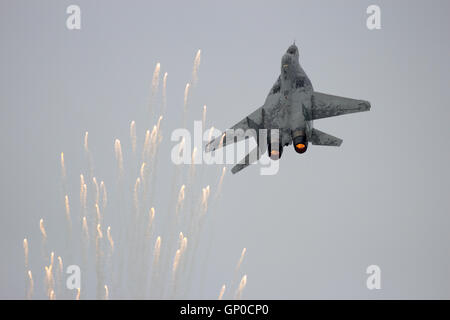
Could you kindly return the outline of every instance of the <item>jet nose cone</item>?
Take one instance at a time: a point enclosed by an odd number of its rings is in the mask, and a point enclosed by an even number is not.
[[[290,54],[296,54],[298,53],[298,49],[296,45],[294,44],[293,44],[287,49],[287,53]]]

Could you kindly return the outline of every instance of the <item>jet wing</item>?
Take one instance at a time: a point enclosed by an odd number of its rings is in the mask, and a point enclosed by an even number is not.
[[[205,148],[207,152],[213,151],[222,147],[229,143],[237,142],[248,138],[249,136],[245,134],[247,130],[251,129],[255,130],[255,133],[258,134],[258,130],[264,128],[264,124],[265,112],[262,106],[252,113],[224,132],[218,137],[214,139],[207,144]],[[227,131],[233,131],[234,139],[227,139]]]
[[[249,137],[244,134],[249,128],[255,130],[257,135],[255,138],[259,146],[260,152],[264,151],[264,145],[259,143],[258,134],[258,130],[266,128],[266,120],[264,107],[272,105],[278,101],[280,96],[280,84],[281,82],[280,77],[278,77],[271,89],[269,93],[263,106],[259,108],[249,115],[230,128],[230,129],[236,131],[234,132],[235,138],[231,141],[227,141],[226,136],[226,131],[222,133],[222,135],[208,143],[205,148],[206,152],[214,151],[215,150],[226,145],[227,143],[231,143],[240,141]],[[236,130],[241,129],[243,130]]]
[[[366,111],[370,110],[370,104],[368,101],[360,100],[353,99],[330,95],[318,92],[314,92],[312,98],[312,102],[311,119],[308,120],[313,120],[330,117],[353,113]]]

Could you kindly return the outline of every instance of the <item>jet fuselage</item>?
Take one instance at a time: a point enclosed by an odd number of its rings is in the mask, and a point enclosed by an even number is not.
[[[305,116],[311,112],[313,88],[311,82],[302,68],[299,63],[299,56],[298,49],[295,45],[291,45],[281,59],[281,72],[279,78],[272,88],[266,100],[264,108],[267,115],[268,127],[272,129],[279,129],[280,137],[280,144],[283,146],[288,145],[297,137],[303,136],[305,141],[305,147],[311,134],[312,126],[312,121],[307,121]],[[279,101],[268,101],[275,99]]]

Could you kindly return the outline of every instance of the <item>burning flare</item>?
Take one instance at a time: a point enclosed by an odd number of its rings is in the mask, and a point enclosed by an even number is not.
[[[93,177],[92,180],[94,185],[95,191],[95,204],[99,205],[99,199],[100,195],[99,186],[95,177]]]
[[[194,63],[192,73],[192,81],[194,85],[196,85],[198,81],[198,70],[200,65],[201,57],[201,50],[199,49],[196,54],[194,61]]]
[[[61,174],[63,179],[67,178],[66,177],[66,170],[65,165],[64,154],[65,153],[61,152]]]
[[[106,187],[103,181],[102,180],[100,184],[100,188],[102,195],[102,207],[104,210],[107,204],[107,194]]]
[[[29,253],[28,242],[26,238],[24,238],[23,242],[24,254],[25,266],[27,269],[28,265],[28,257]]]
[[[167,105],[167,80],[168,74],[166,71],[163,77],[163,83],[162,94],[163,110],[163,114],[165,110]]]
[[[88,143],[88,133],[86,130],[84,138],[84,146],[85,152],[89,153],[87,152],[89,152]]]
[[[185,88],[184,95],[184,111],[186,111],[187,107],[188,99],[189,95],[189,91],[190,85],[191,84],[187,83]]]
[[[135,121],[132,121],[130,125],[130,137],[131,141],[132,151],[135,155],[136,152],[136,144],[137,140],[136,133]]]
[[[112,253],[114,250],[114,243],[113,239],[111,235],[111,228],[112,227],[108,226],[107,231],[107,235],[108,241],[110,245],[111,251]]]
[[[152,79],[152,95],[153,97],[156,93],[158,89],[159,85],[160,66],[160,63],[158,62],[155,67],[155,68]]]
[[[204,105],[202,115],[202,128],[205,128],[206,122],[206,117],[207,107],[208,106]],[[210,141],[209,139],[208,141]]]
[[[86,216],[85,215],[82,219],[82,233],[85,238],[86,242],[89,238],[89,232],[87,222]]]
[[[109,286],[105,285],[104,286],[105,293],[104,300],[108,300],[109,298],[109,292],[108,287]]]
[[[218,300],[222,300],[226,289],[225,283],[221,288],[219,295]]]
[[[44,222],[42,218],[41,218],[39,223],[40,229],[43,239],[44,240],[48,239],[47,238],[47,234],[44,226]]]
[[[247,275],[244,275],[241,280],[237,291],[236,294],[236,299],[240,299],[242,295],[242,293],[246,285],[247,281]]]
[[[114,145],[115,152],[116,158],[117,163],[119,171],[119,178],[121,178],[123,174],[123,156],[122,151],[121,144],[119,139],[116,139]]]
[[[65,208],[66,218],[69,223],[70,221],[70,211],[69,200],[68,195],[65,195]]]
[[[33,294],[34,288],[34,283],[31,270],[28,270],[27,276],[28,274],[29,283],[27,293],[27,299],[31,299]]]
[[[236,267],[236,271],[238,271],[240,268],[245,257],[246,253],[246,248],[243,248],[240,258]]]
[[[156,266],[158,264],[160,255],[161,243],[161,238],[162,237],[158,236],[155,242],[154,251],[153,265]]]

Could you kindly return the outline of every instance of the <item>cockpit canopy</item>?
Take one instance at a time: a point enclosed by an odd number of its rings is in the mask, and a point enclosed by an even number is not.
[[[288,48],[287,53],[295,55],[298,54],[298,49],[296,45],[294,44],[292,45]]]

